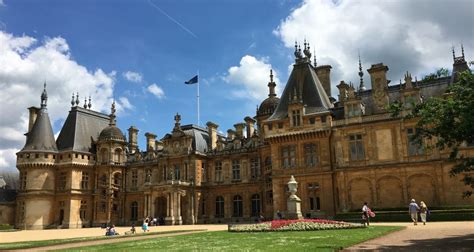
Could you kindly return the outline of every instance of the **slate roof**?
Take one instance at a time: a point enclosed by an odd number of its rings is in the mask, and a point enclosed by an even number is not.
[[[288,106],[290,102],[290,97],[294,96],[295,90],[305,107],[305,115],[329,112],[329,109],[333,107],[329,99],[324,90],[323,86],[318,78],[314,69],[309,62],[301,62],[295,64],[289,78],[282,95],[279,103],[275,111],[268,120],[280,120],[288,117]]]
[[[92,144],[92,138],[95,142],[97,140],[101,131],[105,128],[109,126],[109,116],[98,112],[76,106],[77,107],[72,107],[56,141],[59,151],[68,150],[83,152],[91,152]]]
[[[27,138],[26,143],[21,152],[26,151],[37,151],[56,152],[58,149],[55,141],[53,132],[48,113],[46,107],[38,109],[37,116],[34,124],[30,132],[26,133]]]
[[[180,128],[184,133],[185,135],[193,137],[192,138],[192,150],[204,153],[208,151],[208,146],[210,139],[208,134],[207,129],[201,127],[197,125],[191,124],[187,124],[189,125],[184,125],[180,126]],[[164,140],[172,138],[173,136],[172,134],[168,133],[160,140]]]

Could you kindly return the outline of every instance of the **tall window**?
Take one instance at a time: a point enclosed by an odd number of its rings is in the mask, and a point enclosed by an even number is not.
[[[133,221],[137,221],[138,217],[138,204],[135,200],[135,202],[132,202],[130,207],[131,209],[131,215],[130,220]]]
[[[233,201],[233,217],[242,217],[243,213],[243,209],[242,198],[240,195],[235,195]]]
[[[361,134],[359,134],[349,135],[350,158],[350,160],[355,161],[360,161],[365,159],[364,145]]]
[[[222,196],[218,196],[216,199],[216,217],[220,218],[224,217],[224,198]]]
[[[67,176],[66,172],[60,172],[59,176],[58,187],[59,190],[65,190],[66,188]]]
[[[20,189],[22,190],[26,190],[27,184],[27,173],[26,171],[22,171],[21,173],[20,171]]]
[[[310,206],[310,210],[320,210],[320,197],[316,197],[312,196],[309,199]]]
[[[220,161],[216,161],[215,164],[215,181],[218,182],[222,182],[223,178],[222,180],[222,162]]]
[[[174,167],[174,179],[176,180],[180,180],[180,169],[179,165],[175,164]]]
[[[107,186],[107,177],[105,174],[101,176],[100,179],[101,186]]]
[[[232,179],[235,180],[240,180],[240,160],[233,160],[232,163],[232,176],[233,174]]]
[[[81,187],[81,189],[87,190],[88,189],[89,177],[89,173],[87,172],[82,172]]]
[[[259,216],[261,212],[261,205],[260,196],[259,194],[255,194],[251,196],[252,210],[252,216]]]
[[[282,155],[282,167],[285,168],[292,168],[296,167],[296,146],[294,145],[289,145],[291,146],[286,146],[282,147],[281,152],[282,152],[281,157]]]
[[[81,200],[80,211],[80,218],[81,220],[85,220],[87,216],[87,201],[85,201]]]
[[[151,181],[152,176],[152,172],[151,169],[146,169],[145,174],[145,183],[150,183]]]
[[[206,163],[202,162],[201,166],[202,182],[207,182],[207,174]]]
[[[105,149],[101,149],[100,155],[102,164],[106,164],[108,161],[108,156],[107,149],[103,148]]]
[[[269,156],[265,158],[265,170],[267,171],[271,171],[272,169],[272,161],[270,156]]]
[[[251,176],[252,179],[255,179],[260,177],[260,167],[259,163],[260,163],[258,158],[254,158],[250,160]]]
[[[305,163],[307,167],[315,167],[317,164],[318,163],[317,156],[316,144],[306,144],[304,145],[305,155]]]
[[[132,170],[131,175],[131,187],[133,188],[137,188],[138,184],[138,171],[136,170]]]
[[[114,186],[119,187],[120,187],[121,183],[121,173],[117,172],[118,173],[115,173],[113,178]]]
[[[410,156],[414,156],[421,155],[424,153],[423,150],[423,146],[419,143],[411,139],[415,135],[416,131],[414,128],[408,128],[407,131],[407,135],[408,151],[408,155]]]
[[[116,149],[114,153],[114,161],[116,164],[120,164],[121,162],[121,153],[122,153],[121,149]]]
[[[100,204],[100,212],[105,213],[106,211],[106,202],[102,201]]]
[[[292,118],[293,126],[300,126],[301,124],[300,110],[293,110],[292,113]]]
[[[206,202],[205,198],[202,199],[201,208],[201,215],[206,215]]]

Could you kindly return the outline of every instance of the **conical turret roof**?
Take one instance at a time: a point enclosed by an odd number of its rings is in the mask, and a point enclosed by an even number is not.
[[[42,151],[53,152],[57,151],[57,146],[55,141],[53,132],[49,116],[47,110],[47,102],[46,83],[43,92],[41,96],[41,108],[38,112],[35,122],[31,130],[26,134],[27,138],[25,145],[21,151]]]
[[[288,107],[291,102],[301,102],[305,107],[305,115],[329,112],[333,106],[324,90],[322,85],[309,61],[299,60],[294,66],[284,90],[279,103],[275,111],[269,120],[280,120],[288,117]]]

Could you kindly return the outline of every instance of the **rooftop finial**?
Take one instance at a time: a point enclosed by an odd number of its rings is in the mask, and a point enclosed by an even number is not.
[[[452,48],[453,61],[455,61],[455,57],[456,59],[455,54],[455,50],[453,45]]]
[[[270,82],[268,83],[269,91],[269,95],[268,95],[269,97],[276,96],[275,89],[276,84],[275,83],[273,79],[273,72],[271,68],[270,70]]]
[[[74,97],[75,98],[74,93],[72,93],[72,94],[72,98],[71,103],[72,107],[74,107],[75,101]]]
[[[77,91],[76,96],[76,100],[75,103],[77,107],[79,104],[79,95]]]
[[[87,97],[85,96],[84,104],[84,108],[87,109]]]
[[[180,129],[180,125],[181,115],[180,117],[179,113],[176,113],[175,117],[174,115],[175,125],[174,130],[178,130]]]
[[[89,96],[88,110],[89,108],[90,110],[92,105],[91,102],[91,96]]]
[[[314,67],[318,66],[317,65],[317,60],[315,51],[315,47],[313,50],[314,56]]]
[[[116,113],[115,104],[115,100],[113,100],[113,102],[111,106],[111,108],[110,121],[109,126],[115,126],[116,124],[116,122],[115,117],[116,119],[115,111]]]
[[[43,108],[45,109],[47,105],[47,101],[48,97],[46,89],[46,82],[44,82],[44,89],[41,96],[41,106],[42,110]]]
[[[304,51],[303,51],[305,55],[308,59],[309,61],[311,57],[310,46],[309,41],[307,44],[305,41],[305,47]]]
[[[365,89],[365,87],[363,81],[363,73],[362,68],[360,55],[360,51],[358,52],[359,64],[359,74],[358,72],[360,79],[359,91],[364,91]]]
[[[465,58],[464,51],[463,44],[461,44],[462,58],[464,59]]]

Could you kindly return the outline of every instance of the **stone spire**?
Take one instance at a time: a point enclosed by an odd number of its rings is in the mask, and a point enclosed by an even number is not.
[[[360,53],[358,54],[359,62],[359,71],[358,76],[359,74],[360,80],[359,91],[365,91],[366,89],[363,82],[363,74],[361,62]]]
[[[115,126],[116,124],[116,118],[115,111],[116,113],[115,104],[115,100],[114,100],[111,106],[111,110],[110,119],[109,126]]]
[[[72,95],[71,106],[74,107],[75,103],[75,97],[73,92]]]
[[[464,51],[463,44],[461,44],[462,58],[465,59]]]
[[[41,95],[41,109],[47,110],[46,109],[47,105],[47,101],[48,97],[46,89],[46,82],[44,82],[44,89]]]
[[[270,82],[268,83],[269,91],[269,95],[267,96],[271,97],[275,97],[276,95],[275,90],[276,84],[273,79],[273,73],[271,68],[270,70]]]

